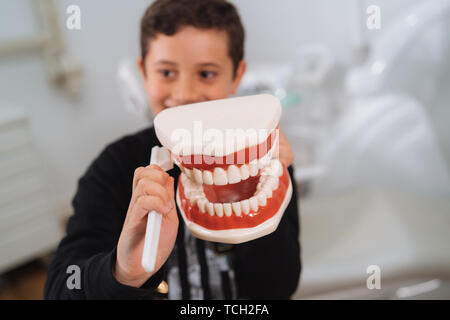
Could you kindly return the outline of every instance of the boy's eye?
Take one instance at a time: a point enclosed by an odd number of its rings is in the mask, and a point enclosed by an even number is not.
[[[166,69],[161,69],[163,70],[159,70],[159,74],[160,73],[162,77],[167,78],[171,78],[175,76],[175,71]]]
[[[201,70],[200,75],[203,79],[210,79],[214,77],[215,75],[216,77],[216,72],[210,71],[202,71]]]

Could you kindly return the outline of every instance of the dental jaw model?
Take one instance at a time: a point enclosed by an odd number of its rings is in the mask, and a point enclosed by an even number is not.
[[[186,225],[196,237],[209,241],[227,243],[240,243],[258,238],[275,231],[290,200],[292,193],[291,181],[286,167],[277,159],[278,135],[277,127],[281,116],[281,105],[276,97],[264,94],[252,96],[232,98],[198,103],[167,109],[159,113],[154,121],[156,133],[161,143],[171,151],[173,160],[181,170],[176,193],[176,201]]]

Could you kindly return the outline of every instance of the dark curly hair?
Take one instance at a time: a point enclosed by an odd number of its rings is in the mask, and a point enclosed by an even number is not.
[[[149,49],[149,42],[153,39],[160,33],[170,36],[175,34],[180,27],[188,25],[198,28],[207,29],[214,29],[226,31],[229,41],[228,45],[229,55],[232,59],[234,68],[233,73],[235,74],[238,66],[244,55],[244,42],[245,32],[238,13],[234,5],[224,0],[156,0],[147,8],[141,20],[140,29],[140,34],[141,56],[144,61]]]

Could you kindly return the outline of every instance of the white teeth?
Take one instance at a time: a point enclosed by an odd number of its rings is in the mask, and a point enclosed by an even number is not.
[[[264,192],[258,192],[256,196],[256,197],[258,201],[258,205],[261,206],[265,206],[267,204],[267,200],[266,196]]]
[[[268,176],[267,180],[267,184],[271,187],[272,190],[276,190],[278,187],[278,179],[279,181],[278,177],[272,176]]]
[[[231,216],[232,212],[232,207],[230,203],[224,203],[223,205],[223,209],[225,214],[227,217]]]
[[[261,187],[266,184],[267,181],[269,176],[264,174],[261,174],[258,184]]]
[[[270,167],[272,171],[272,174],[277,176],[281,176],[283,173],[283,168],[281,162],[277,159],[272,159],[270,163]]]
[[[266,167],[262,170],[261,174],[264,175],[269,175],[277,177],[281,176],[283,172],[283,168],[280,161],[277,159],[272,159]]]
[[[201,184],[203,183],[202,172],[199,170],[195,168],[193,169],[194,177],[197,183]]]
[[[266,185],[262,187],[262,191],[266,194],[267,198],[271,198],[272,196],[272,191],[271,187],[270,187]]]
[[[232,208],[234,212],[237,216],[241,216],[241,203],[239,202],[233,202],[232,204]]]
[[[249,170],[250,176],[256,176],[258,173],[258,160],[256,159],[252,161],[251,161],[249,165]]]
[[[243,214],[248,214],[250,211],[250,206],[249,201],[250,200],[246,199],[241,201],[240,202],[242,210],[245,213]]]
[[[214,183],[213,178],[212,172],[207,170],[206,170],[204,171],[203,172],[203,181],[205,184],[212,185]]]
[[[214,207],[216,215],[220,217],[224,216],[223,215],[223,207],[222,203],[214,203]]]
[[[197,205],[199,209],[202,213],[205,213],[206,207],[206,205],[208,201],[205,199],[200,199],[197,201]]]
[[[266,167],[270,160],[271,155],[269,153],[265,153],[267,154],[262,157],[262,158],[258,160],[258,165],[261,170],[263,168]]]
[[[251,176],[256,176],[260,171],[261,177],[260,181],[263,181],[263,176],[271,176],[278,177],[283,174],[283,167],[278,159],[270,159],[270,152],[263,157],[263,158],[254,160],[248,164],[244,164],[239,167],[235,165],[230,165],[226,171],[221,168],[215,168],[213,172],[208,170],[201,171],[201,170],[195,168],[191,170],[181,166],[181,170],[183,171],[184,175],[182,183],[186,183],[186,179],[195,181],[197,184],[218,185],[234,184],[247,179]]]
[[[206,208],[208,212],[208,213],[210,216],[214,216],[214,207],[212,203],[208,202],[206,204]]]
[[[250,208],[251,210],[256,212],[258,209],[258,202],[257,198],[253,196],[249,200]]]
[[[215,168],[214,171],[214,184],[217,185],[226,185],[228,181],[227,180],[227,176],[225,170],[224,170],[221,168]]]
[[[241,179],[244,180],[248,179],[249,175],[250,175],[249,168],[248,166],[244,164],[240,168]]]
[[[183,174],[180,174],[180,179],[183,184],[184,187],[188,181],[188,179],[185,173],[181,173]]]
[[[185,168],[184,170],[184,174],[185,173],[187,178],[192,179],[193,174],[192,170]]]
[[[283,173],[283,167],[278,159],[271,159],[272,152],[266,154],[263,158],[254,160],[247,165],[245,164],[238,167],[235,165],[230,165],[226,171],[219,167],[215,168],[213,172],[206,170],[202,171],[195,168],[191,170],[186,168],[180,167],[183,173],[181,174],[180,179],[184,187],[184,193],[192,205],[197,205],[201,213],[207,212],[210,216],[229,217],[234,213],[236,216],[247,215],[251,212],[257,212],[259,208],[267,205],[267,198],[273,197],[273,191],[279,187],[279,178]],[[203,189],[202,184],[214,185],[220,185],[233,184],[257,175],[260,169],[261,175],[257,187],[256,193],[250,198],[238,202],[228,203],[210,203],[206,198]]]
[[[190,201],[192,205],[194,205],[198,202],[197,201],[204,198],[204,196],[203,192],[199,191],[192,191],[188,196]]]
[[[241,176],[240,171],[238,167],[234,165],[230,165],[228,169],[228,183],[232,184],[237,183],[241,181]]]

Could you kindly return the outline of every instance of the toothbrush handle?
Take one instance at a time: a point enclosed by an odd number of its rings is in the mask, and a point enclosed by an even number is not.
[[[150,272],[154,272],[159,239],[162,219],[162,215],[153,210],[148,214],[144,245],[141,263],[145,271]]]

